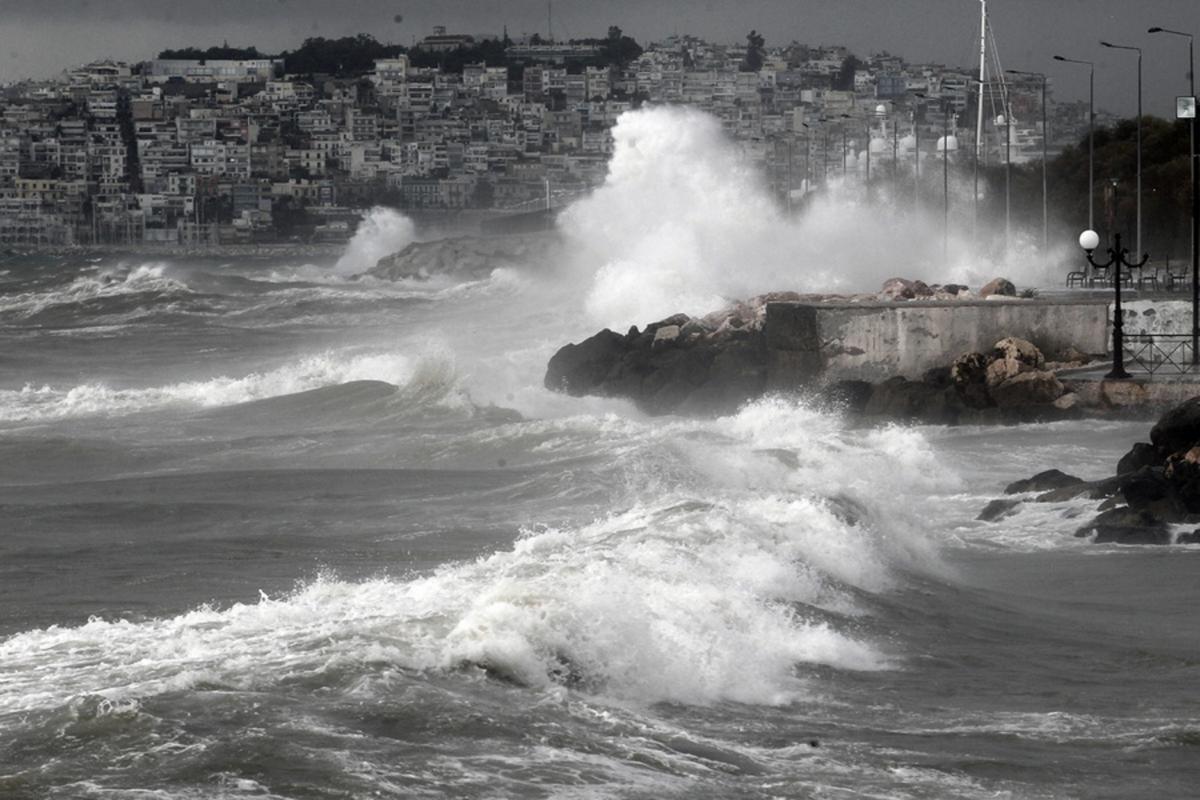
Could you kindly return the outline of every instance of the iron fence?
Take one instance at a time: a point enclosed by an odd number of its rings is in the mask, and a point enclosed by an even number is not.
[[[1183,374],[1193,371],[1193,351],[1191,334],[1125,334],[1123,338],[1123,347],[1126,363],[1151,375],[1160,372]]]

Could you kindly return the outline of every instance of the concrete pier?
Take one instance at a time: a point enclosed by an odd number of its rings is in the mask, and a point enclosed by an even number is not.
[[[1094,292],[1076,294],[1059,292],[1045,299],[985,300],[957,302],[801,303],[770,303],[763,328],[768,352],[767,388],[784,390],[845,380],[862,380],[874,383],[898,376],[918,381],[929,369],[944,367],[965,352],[988,352],[999,339],[1012,335],[1033,342],[1050,359],[1070,348],[1096,358],[1090,366],[1060,370],[1057,376],[1085,409],[1153,413],[1200,395],[1200,369],[1156,368],[1153,372],[1127,356],[1124,366],[1132,378],[1116,380],[1105,377],[1111,368],[1111,294]],[[1190,328],[1190,306],[1176,297],[1145,295],[1133,297],[1124,308],[1126,334],[1180,333]]]
[[[1099,298],[1076,301],[1025,299],[998,299],[949,302],[807,303],[769,303],[763,328],[770,360],[769,383],[775,388],[839,380],[881,381],[898,375],[916,380],[931,368],[944,367],[965,352],[987,352],[1003,337],[1014,336],[1029,340],[1050,357],[1071,348],[1086,354],[1105,354],[1110,339],[1107,301]]]

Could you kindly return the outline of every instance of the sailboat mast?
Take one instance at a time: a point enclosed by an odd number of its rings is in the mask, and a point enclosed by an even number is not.
[[[983,130],[983,96],[986,84],[986,63],[987,19],[987,0],[980,0],[981,4],[980,64],[979,71],[979,92],[977,102],[977,120],[975,150],[977,163],[981,153]]]

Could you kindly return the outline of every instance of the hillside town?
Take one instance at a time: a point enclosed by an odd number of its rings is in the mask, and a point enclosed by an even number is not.
[[[980,86],[970,69],[910,62],[884,52],[861,60],[843,46],[769,46],[754,30],[738,45],[720,45],[680,35],[643,47],[614,26],[603,39],[569,41],[457,34],[437,29],[410,48],[384,47],[369,36],[315,43],[385,52],[362,68],[340,61],[324,72],[307,63],[228,48],[178,53],[139,63],[106,60],[71,68],[55,79],[7,85],[0,99],[0,245],[11,247],[129,245],[198,246],[229,243],[345,241],[365,209],[380,203],[416,213],[514,214],[559,206],[603,181],[613,144],[611,129],[622,114],[645,104],[686,104],[713,114],[788,207],[833,180],[871,184],[912,178],[919,158],[1021,163],[1077,142],[1087,129],[1087,103],[1046,103],[1043,131],[1042,86],[1038,80]],[[977,102],[985,103],[982,148],[975,154]]]

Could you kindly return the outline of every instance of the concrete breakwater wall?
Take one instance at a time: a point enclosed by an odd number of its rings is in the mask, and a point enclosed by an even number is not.
[[[1082,300],[1062,301],[1027,299],[944,302],[868,303],[818,303],[776,302],[767,304],[763,330],[767,352],[767,389],[785,389],[839,380],[880,381],[897,376],[918,380],[929,368],[944,367],[961,353],[989,351],[998,340],[1011,335],[1029,340],[1050,357],[1071,348],[1087,354],[1106,354],[1110,340],[1109,311],[1107,300]]]

